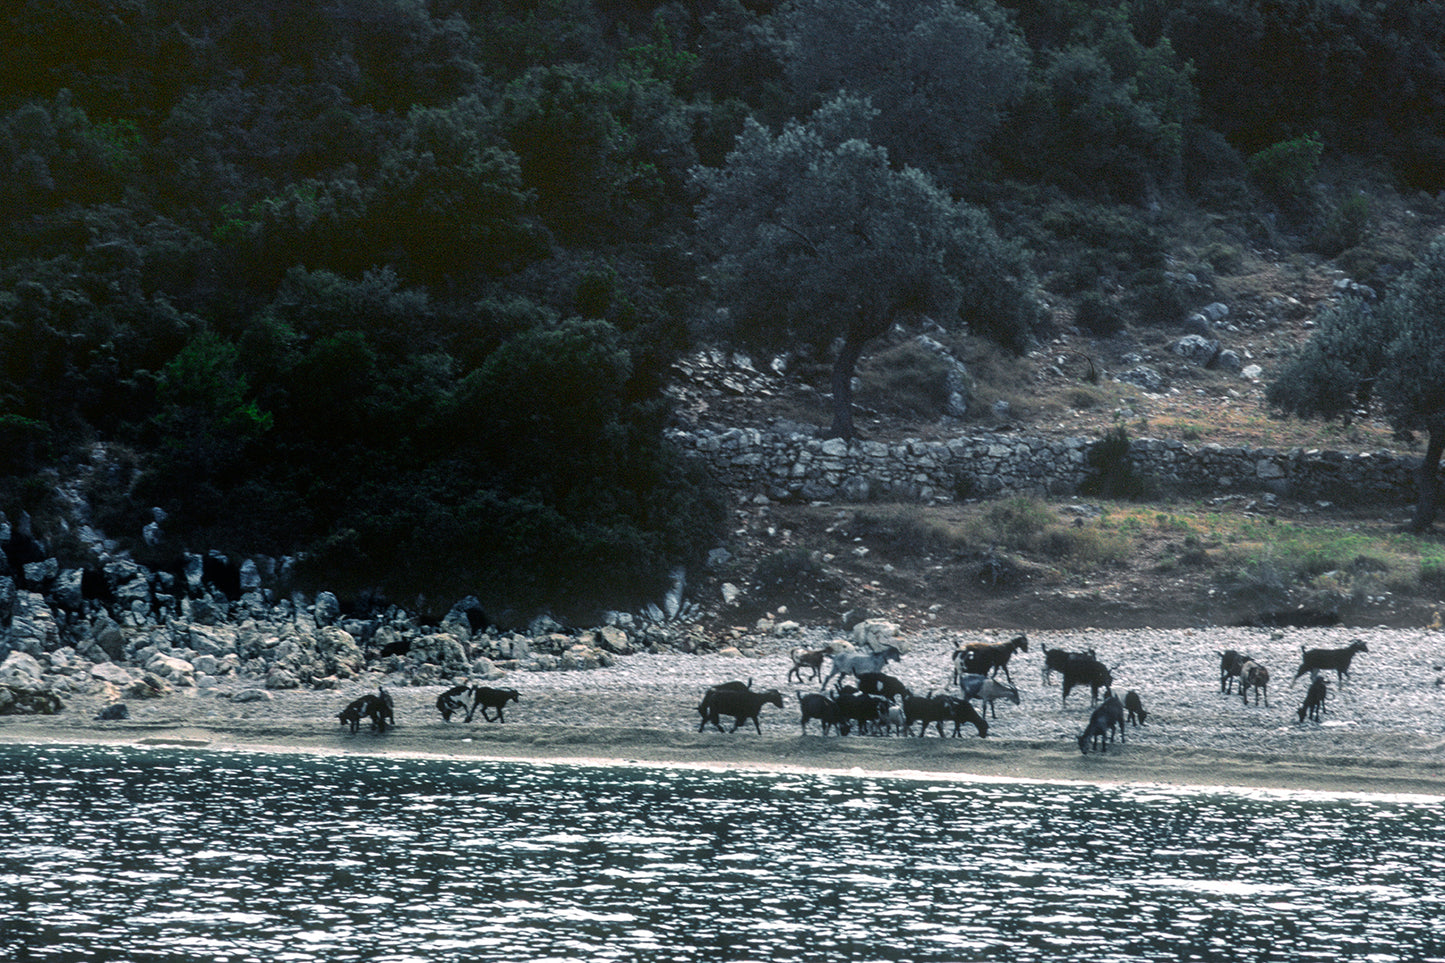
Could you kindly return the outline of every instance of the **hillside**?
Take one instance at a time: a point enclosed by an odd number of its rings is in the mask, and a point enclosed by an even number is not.
[[[1359,625],[1421,626],[1436,620],[1443,588],[1434,578],[1441,539],[1400,535],[1409,505],[1301,503],[1251,494],[1209,498],[1170,498],[1144,503],[1036,499],[971,501],[938,505],[748,504],[735,508],[729,564],[690,589],[695,598],[716,599],[724,581],[752,585],[742,603],[717,611],[715,626],[722,632],[764,616],[830,623],[854,608],[879,612],[909,626],[969,629],[1218,625],[1299,609]],[[1388,424],[1365,412],[1346,425],[1272,417],[1263,399],[1272,372],[1291,349],[1309,336],[1320,313],[1361,266],[1404,257],[1440,229],[1439,210],[1425,198],[1413,209],[1386,191],[1371,197],[1376,217],[1370,243],[1333,259],[1248,246],[1231,273],[1213,275],[1196,308],[1216,302],[1229,308],[1210,335],[1239,354],[1250,376],[1198,367],[1170,351],[1184,332],[1179,325],[1134,326],[1107,338],[1088,336],[1059,308],[1049,340],[1018,358],[966,336],[947,343],[968,370],[972,397],[966,418],[921,413],[920,391],[887,367],[907,364],[918,329],[899,330],[860,366],[860,435],[882,441],[991,432],[1097,437],[1119,425],[1133,437],[1175,438],[1188,444],[1410,453],[1421,446],[1394,438]],[[693,358],[673,385],[680,419],[689,424],[824,426],[829,419],[826,369],[820,365],[721,361]],[[1167,385],[1153,393],[1116,378],[1145,363],[1164,376]],[[767,590],[753,575],[760,565],[788,573]],[[1179,251],[1209,240],[1180,230]],[[1094,540],[1082,548],[1062,543],[1059,531]],[[1031,528],[1009,544],[1008,528]]]

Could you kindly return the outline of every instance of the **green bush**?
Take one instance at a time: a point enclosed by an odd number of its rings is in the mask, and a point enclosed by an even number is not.
[[[1092,473],[1080,485],[1081,494],[1097,497],[1128,499],[1143,499],[1153,494],[1154,485],[1136,469],[1131,456],[1131,442],[1127,430],[1121,425],[1109,430],[1102,439],[1091,446],[1086,459]]]
[[[1273,144],[1249,157],[1248,166],[1251,179],[1268,196],[1280,202],[1296,202],[1304,200],[1312,189],[1319,172],[1323,143],[1316,133]]]
[[[1097,292],[1091,291],[1081,296],[1076,311],[1076,323],[1081,330],[1091,335],[1102,337],[1107,337],[1116,333],[1126,327],[1126,323],[1117,303]]]
[[[1314,240],[1314,246],[1325,256],[1334,256],[1363,243],[1368,235],[1371,212],[1370,199],[1362,193],[1356,193],[1344,199],[1328,213]]]

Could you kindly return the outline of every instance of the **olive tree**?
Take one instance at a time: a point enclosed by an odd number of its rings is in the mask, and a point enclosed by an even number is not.
[[[1026,43],[1000,7],[989,0],[963,4],[956,0],[791,0],[780,13],[786,75],[794,94],[805,102],[826,100],[840,92],[868,98],[879,111],[873,141],[887,148],[894,159],[951,181],[960,176],[1024,90],[1031,58]]]
[[[753,121],[747,124],[721,169],[698,169],[696,179],[705,194],[697,212],[700,235],[712,248],[712,282],[729,311],[731,334],[740,343],[761,348],[794,348],[807,343],[822,353],[836,348],[832,377],[834,414],[829,437],[853,437],[851,376],[866,345],[905,317],[928,315],[943,325],[976,322],[983,328],[1033,325],[1036,308],[1021,254],[996,236],[984,212],[954,201],[920,170],[890,167],[887,151],[864,139],[874,111],[865,101],[841,96],[816,112],[806,123],[792,121],[775,135]]]
[[[1417,263],[1377,305],[1353,298],[1327,311],[1316,334],[1300,348],[1268,390],[1268,401],[1280,410],[1302,416],[1343,417],[1366,405],[1377,404],[1400,437],[1424,431],[1428,443],[1417,474],[1418,502],[1408,529],[1418,532],[1430,528],[1438,513],[1440,460],[1445,448],[1445,238],[1437,239]]]

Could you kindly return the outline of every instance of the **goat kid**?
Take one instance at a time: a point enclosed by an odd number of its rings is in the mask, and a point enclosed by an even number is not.
[[[1149,713],[1143,708],[1141,699],[1136,690],[1131,689],[1125,694],[1124,705],[1129,723],[1142,727]]]
[[[1319,672],[1333,670],[1337,672],[1337,683],[1342,686],[1349,675],[1352,659],[1356,654],[1369,652],[1366,643],[1360,639],[1355,639],[1345,648],[1319,648],[1307,650],[1301,645],[1301,662],[1291,683],[1292,686],[1300,677],[1308,672],[1313,679],[1318,677]]]
[[[1312,682],[1307,692],[1303,703],[1298,711],[1299,722],[1303,723],[1307,717],[1316,722],[1321,721],[1321,715],[1325,708],[1325,704],[1328,692],[1326,680],[1317,676]]]

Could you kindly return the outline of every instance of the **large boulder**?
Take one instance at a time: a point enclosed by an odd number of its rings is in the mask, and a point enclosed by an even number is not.
[[[860,623],[854,627],[850,635],[850,641],[862,652],[877,652],[887,647],[899,648],[899,627],[894,623],[881,619],[871,619]]]
[[[413,641],[409,653],[410,658],[415,662],[434,665],[447,674],[465,673],[471,664],[465,644],[452,633],[440,632],[424,636]]]
[[[42,594],[26,591],[18,591],[15,596],[8,641],[13,649],[38,656],[59,646],[60,642],[59,623]]]
[[[58,695],[42,687],[0,683],[0,715],[13,715],[56,714],[63,710],[64,704]]]
[[[38,659],[25,651],[12,651],[0,665],[0,683],[15,685],[39,685],[44,675],[44,670]]]
[[[318,629],[314,636],[314,653],[320,665],[316,674],[320,676],[338,676],[342,678],[351,678],[363,671],[365,664],[365,655],[355,638],[345,630],[334,626],[325,626]]]
[[[191,687],[195,685],[195,667],[190,661],[178,657],[157,653],[145,665],[146,671],[176,686]]]
[[[1221,350],[1220,343],[1216,340],[1192,333],[1182,338],[1173,345],[1172,352],[1193,363],[1207,367],[1213,364]]]

